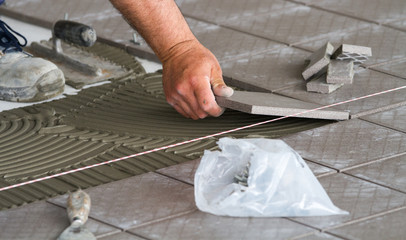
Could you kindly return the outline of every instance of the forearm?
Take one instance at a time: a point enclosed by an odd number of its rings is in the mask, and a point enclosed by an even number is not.
[[[123,15],[131,26],[135,28],[144,38],[156,54],[161,61],[164,61],[172,48],[178,44],[187,41],[196,40],[175,2],[172,0],[109,0]]]

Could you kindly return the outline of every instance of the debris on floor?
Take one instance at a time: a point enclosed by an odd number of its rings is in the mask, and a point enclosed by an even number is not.
[[[354,66],[358,66],[365,62],[372,54],[371,48],[362,46],[343,44],[333,52],[334,47],[328,41],[328,43],[315,52],[311,55],[309,64],[303,72],[302,74],[303,78],[307,81],[306,88],[308,92],[326,93],[330,93],[340,88],[345,84],[352,84],[354,75]]]

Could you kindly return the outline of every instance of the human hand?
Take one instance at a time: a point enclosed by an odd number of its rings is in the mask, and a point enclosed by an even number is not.
[[[204,118],[208,116],[212,116],[216,117],[221,115],[224,111],[215,101],[215,96],[221,96],[228,97],[233,94],[233,89],[226,86],[223,80],[220,66],[217,60],[213,54],[196,40],[190,40],[178,44],[171,48],[168,52],[162,59],[163,65],[163,86],[167,102],[176,109],[179,113],[188,118],[191,118],[195,120]]]

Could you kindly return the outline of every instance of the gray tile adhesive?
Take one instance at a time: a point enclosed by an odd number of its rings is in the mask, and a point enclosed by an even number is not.
[[[209,118],[197,121],[184,118],[167,104],[164,97],[160,73],[146,74],[141,65],[130,55],[121,50],[98,43],[88,50],[124,67],[133,69],[133,74],[100,86],[84,89],[76,95],[69,95],[65,98],[32,106],[0,112],[0,187],[6,186],[73,169],[133,154],[154,148],[267,120],[270,116],[258,116],[227,110],[220,118]],[[79,188],[84,189],[162,168],[183,162],[199,158],[205,149],[216,148],[216,138],[200,141],[122,161],[112,164],[98,167],[29,185],[0,192],[0,209],[5,209],[51,197]],[[237,137],[277,137],[321,126],[331,122],[322,120],[290,118],[237,132],[227,135]]]

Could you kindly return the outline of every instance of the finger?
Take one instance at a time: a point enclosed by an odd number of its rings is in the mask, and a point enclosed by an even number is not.
[[[229,97],[233,95],[233,89],[227,86],[224,82],[221,69],[217,68],[213,68],[211,74],[211,84],[214,94],[217,96]]]

